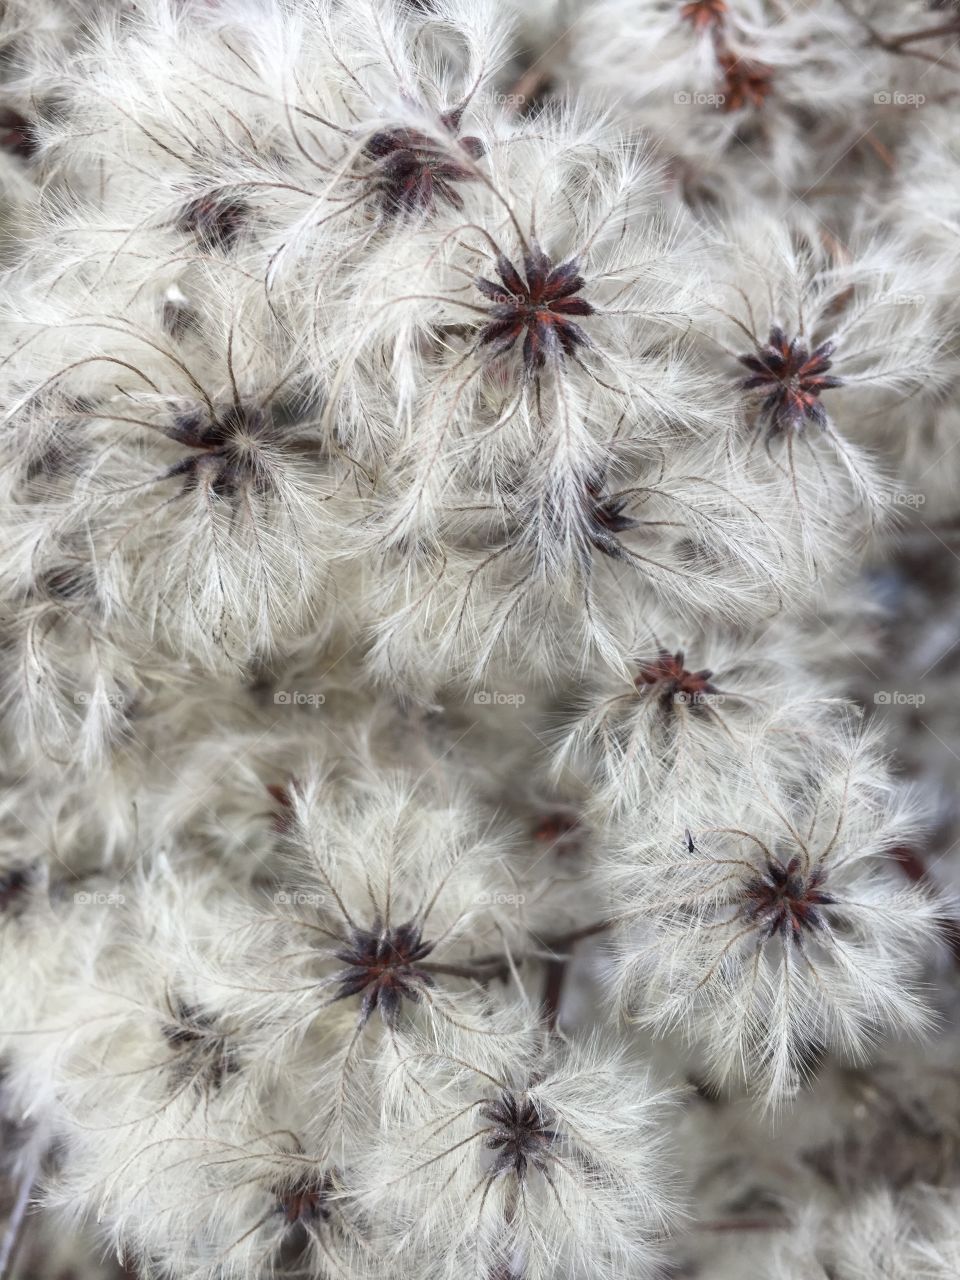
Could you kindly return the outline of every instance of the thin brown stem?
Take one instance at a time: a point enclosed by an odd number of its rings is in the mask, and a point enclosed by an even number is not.
[[[734,1218],[700,1222],[695,1226],[698,1231],[719,1232],[758,1231],[775,1231],[782,1230],[789,1226],[788,1219],[782,1218]]]
[[[479,961],[473,965],[461,965],[438,963],[426,961],[417,963],[417,968],[426,972],[484,982],[508,977],[509,969],[507,963],[502,957],[494,961]]]
[[[899,865],[906,876],[915,884],[932,884],[925,861],[917,851],[908,846],[897,846],[891,852],[891,856]],[[937,919],[944,942],[950,950],[956,965],[960,968],[960,919],[950,915],[944,914]]]
[[[894,51],[908,44],[941,36],[960,34],[960,18],[954,18],[946,22],[930,28],[919,29],[894,36],[880,38],[885,48]]]
[[[511,965],[502,954],[492,954],[473,958],[468,964],[451,964],[428,961],[418,962],[417,968],[429,973],[486,983],[496,980],[506,981],[510,977]],[[561,955],[545,955],[541,952],[561,952],[580,941],[607,931],[615,922],[610,919],[605,919],[571,931],[544,939],[538,952],[532,952],[513,958],[513,964],[516,968],[529,961],[545,960],[547,968],[547,984],[551,974],[556,972],[555,966],[565,966],[569,958]],[[550,1009],[547,1005],[545,990],[544,1002],[546,1014],[549,1022]]]
[[[546,962],[545,974],[541,1002],[542,1015],[549,1031],[556,1030],[565,980],[569,964],[569,958],[554,958]]]
[[[610,918],[598,921],[566,933],[554,935],[539,941],[543,951],[559,951],[583,939],[599,934],[608,930],[616,923],[615,919]],[[488,965],[497,962],[502,958],[496,955],[490,955],[473,959],[473,965]],[[517,958],[517,963],[521,963],[526,957],[522,956]]]
[[[22,1230],[32,1191],[38,1178],[41,1159],[41,1154],[38,1150],[31,1158],[24,1169],[20,1182],[16,1200],[10,1213],[8,1224],[0,1245],[0,1280],[12,1275],[17,1251],[22,1239]]]

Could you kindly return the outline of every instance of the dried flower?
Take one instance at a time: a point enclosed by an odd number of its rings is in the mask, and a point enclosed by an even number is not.
[[[524,256],[524,278],[507,258],[501,255],[496,262],[501,286],[482,277],[476,279],[477,288],[495,304],[491,311],[492,319],[481,330],[479,343],[488,348],[489,358],[510,350],[524,333],[523,362],[528,377],[534,377],[549,360],[557,362],[563,355],[574,356],[579,348],[589,346],[589,337],[571,318],[593,315],[594,307],[585,299],[577,297],[585,283],[575,259],[555,266],[537,245]]]
[[[728,8],[727,0],[689,0],[681,5],[680,14],[682,20],[689,22],[698,33],[714,28],[722,27],[726,19]]]
[[[843,385],[842,378],[827,375],[835,345],[829,340],[819,344],[812,352],[801,338],[789,339],[783,329],[775,325],[771,329],[767,344],[754,355],[743,355],[738,358],[752,373],[742,384],[745,390],[763,392],[760,413],[772,432],[799,431],[807,420],[822,428],[828,419],[819,399],[822,391]]]
[[[684,654],[681,649],[672,654],[667,650],[661,649],[656,658],[641,665],[635,683],[641,692],[647,687],[652,687],[661,697],[666,706],[677,700],[695,703],[703,701],[703,696],[715,694],[719,691],[710,682],[713,672],[708,669],[692,672],[688,671],[684,664]]]
[[[27,868],[14,866],[9,868],[0,874],[0,912],[16,912],[22,904],[23,896],[34,879]]]
[[[813,1047],[828,1046],[861,1058],[882,1026],[916,1032],[925,1026],[928,1014],[912,985],[924,947],[930,947],[936,932],[937,905],[929,895],[901,887],[883,866],[883,857],[910,821],[902,798],[889,798],[876,768],[875,746],[868,737],[819,743],[807,792],[791,798],[768,763],[751,758],[750,793],[728,798],[730,818],[705,823],[702,832],[686,836],[679,856],[652,845],[646,854],[634,846],[610,867],[622,903],[653,925],[647,935],[623,941],[623,994],[640,1021],[660,1027],[679,1025],[702,1042],[718,1084],[743,1073],[770,1106],[799,1089]]]
[[[624,1059],[596,1044],[565,1047],[545,1044],[537,1032],[515,1047],[511,1062],[495,1066],[478,1042],[471,1057],[454,1029],[436,1045],[414,1043],[390,1081],[397,1110],[389,1125],[379,1175],[371,1173],[369,1198],[397,1215],[392,1230],[409,1245],[428,1275],[440,1275],[452,1261],[478,1275],[513,1273],[543,1280],[559,1265],[575,1273],[588,1266],[595,1275],[648,1274],[656,1265],[655,1240],[672,1211],[670,1190],[659,1166],[663,1139],[659,1124],[670,1095],[658,1094],[646,1079],[630,1074]]]
[[[911,26],[893,1],[807,0],[96,0],[11,0],[0,0],[0,255],[3,259],[0,466],[0,1157],[1,1270],[16,1250],[22,1275],[100,1277],[103,1250],[151,1280],[652,1280],[663,1273],[801,1280],[955,1280],[957,1197],[918,1185],[956,1183],[956,908],[940,892],[958,881],[952,540],[956,523],[960,305],[956,5]],[[671,1126],[652,1070],[684,1085],[682,1113]],[[674,1216],[672,1169],[689,1173],[690,1219]],[[908,557],[877,536],[893,512],[903,517]],[[895,767],[874,725],[896,716]]]
[[[228,1037],[218,1030],[215,1017],[176,998],[172,1003],[172,1020],[162,1026],[162,1034],[176,1054],[176,1072],[179,1086],[185,1080],[203,1088],[208,1086],[214,1090],[221,1088],[227,1075],[239,1069],[239,1064]]]
[[[727,112],[739,111],[748,106],[757,109],[762,108],[773,88],[775,74],[773,68],[723,49],[717,56],[722,75],[721,86],[723,110]]]
[[[189,201],[178,220],[178,229],[196,235],[201,242],[223,250],[229,250],[235,245],[248,221],[250,210],[242,200],[235,198],[225,198],[217,193],[199,194]]]
[[[375,161],[373,181],[388,214],[421,214],[432,210],[437,203],[444,203],[458,210],[463,208],[463,200],[456,188],[457,183],[475,181],[475,175],[471,168],[457,160],[448,148],[444,148],[428,135],[414,128],[396,127],[378,130],[364,144],[363,155]],[[457,138],[456,145],[472,160],[482,158],[486,149],[481,139],[469,136]],[[463,114],[463,106],[441,113],[440,125],[452,138],[456,136]]]
[[[0,148],[24,159],[29,159],[35,154],[37,145],[34,129],[28,120],[18,112],[10,108],[1,108],[0,113]]]
[[[395,1023],[403,998],[418,1003],[421,991],[434,985],[429,973],[416,967],[418,962],[427,958],[434,949],[434,943],[421,941],[421,929],[414,922],[386,929],[380,919],[375,919],[370,929],[354,928],[350,930],[347,943],[335,954],[347,967],[335,976],[340,983],[334,998],[338,1000],[363,993],[359,1022],[364,1025],[372,1013],[378,1009],[385,1022],[391,1025]]]

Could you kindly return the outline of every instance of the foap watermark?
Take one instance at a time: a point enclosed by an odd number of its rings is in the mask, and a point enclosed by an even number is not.
[[[673,694],[673,703],[688,705],[694,707],[704,705],[719,705],[727,701],[727,695],[714,692],[701,691],[689,692],[681,690]]]
[[[497,306],[512,306],[517,304],[517,297],[505,290],[501,292],[486,292],[486,296],[490,302]]]
[[[927,499],[925,494],[921,492],[896,491],[888,495],[887,502],[893,506],[917,509],[925,505]]]
[[[722,108],[726,102],[726,95],[722,93],[715,93],[678,91],[673,96],[673,100],[676,105],[705,106],[715,108]]]
[[[922,293],[892,292],[887,292],[879,295],[878,302],[883,305],[905,307],[915,307],[923,305],[927,297]]]
[[[919,693],[912,693],[896,690],[879,690],[874,695],[874,704],[885,706],[909,706],[918,707],[924,705],[926,701],[926,695]]]
[[[319,907],[325,904],[326,898],[323,893],[294,890],[280,890],[273,895],[273,901],[275,905],[284,906],[302,906]]]
[[[125,894],[118,892],[92,891],[79,891],[73,895],[74,904],[81,906],[106,906],[111,907],[123,905],[126,901]]]
[[[325,695],[321,693],[292,690],[280,690],[275,692],[273,700],[275,705],[282,706],[307,706],[316,708],[324,705],[326,700]]]
[[[916,109],[922,106],[927,100],[925,95],[921,93],[905,93],[901,91],[888,90],[875,93],[873,99],[875,105],[884,106],[906,107]]]
[[[526,700],[525,694],[517,693],[508,693],[497,691],[476,691],[473,696],[474,705],[493,706],[523,706]]]
[[[80,706],[96,705],[98,704],[121,708],[127,703],[127,697],[123,693],[103,691],[94,692],[79,690],[74,693],[73,700],[75,705]]]
[[[476,104],[485,103],[490,104],[513,111],[521,111],[528,101],[527,95],[521,92],[509,92],[500,90],[480,89],[472,97],[472,101]]]
[[[519,893],[509,893],[494,891],[492,892],[482,892],[478,894],[476,900],[478,906],[523,906],[526,902],[526,895]]]

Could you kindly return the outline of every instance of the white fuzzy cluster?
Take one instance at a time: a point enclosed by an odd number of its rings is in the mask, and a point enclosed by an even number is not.
[[[955,1048],[957,841],[928,842],[939,775],[863,710],[884,704],[960,758],[960,728],[943,708],[957,682],[919,686],[956,645],[951,622],[931,655],[894,545],[904,523],[952,553],[958,509],[960,18],[955,5],[852,0],[288,0],[9,0],[0,6],[0,770],[0,1113],[14,1129],[12,1230],[0,1245],[0,1280],[17,1247],[42,1280],[61,1280],[57,1248],[36,1231],[21,1245],[23,1203],[106,1244],[126,1275],[148,1279],[657,1280],[668,1272],[724,1280],[749,1255],[748,1280],[943,1280],[958,1273],[960,1119],[938,1093],[945,1064],[912,1081],[924,1036]],[[911,1094],[892,1129],[906,1145],[930,1121],[938,1160],[913,1153],[903,1177],[863,1168],[883,1099]],[[743,1242],[729,1257],[705,1244],[712,1232]]]

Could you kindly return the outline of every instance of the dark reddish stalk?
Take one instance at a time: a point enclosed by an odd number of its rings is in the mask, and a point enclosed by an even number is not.
[[[755,1231],[775,1231],[785,1229],[789,1224],[787,1219],[733,1218],[729,1219],[703,1222],[696,1224],[696,1229],[701,1231],[720,1232]]]
[[[553,958],[546,963],[541,1005],[543,1018],[548,1029],[553,1032],[557,1026],[562,995],[570,958]]]
[[[930,884],[931,882],[925,862],[917,852],[908,846],[898,846],[891,851],[892,856],[900,866],[905,875],[914,883]],[[960,968],[960,920],[951,916],[945,915],[940,917],[939,924],[945,943],[949,948],[956,964]]]
[[[571,956],[553,956],[546,962],[541,1002],[542,1014],[548,1029],[553,1032],[557,1026],[564,985],[569,967]],[[571,947],[579,941],[606,931],[613,922],[604,920],[552,939],[549,944],[551,950],[561,950]]]
[[[887,49],[893,51],[907,44],[927,39],[935,38],[945,35],[960,34],[960,18],[955,18],[937,26],[925,29],[920,29],[895,36],[887,37],[882,37],[882,42]]]
[[[507,979],[511,969],[502,955],[476,957],[470,964],[458,965],[424,961],[417,966],[428,973],[456,977],[483,982]],[[556,955],[545,959],[545,980],[543,1000],[544,1013],[550,1026],[555,1026],[557,1008],[562,991],[565,970],[570,957]],[[566,933],[555,935],[543,941],[543,949],[551,951],[561,951],[583,940],[606,931],[612,926],[612,920],[602,920]],[[535,956],[517,956],[515,963],[518,967]]]
[[[557,935],[546,940],[544,945],[552,949],[559,949],[584,939],[605,932],[613,926],[613,920],[605,919],[565,934]]]
[[[925,39],[934,34],[960,34],[960,17],[940,26],[889,37],[882,34],[863,15],[852,10],[848,0],[840,0],[841,5],[861,24],[873,43],[890,52],[920,58],[929,62],[955,70],[960,70],[958,65],[947,61],[943,56],[937,57],[924,51],[910,49],[907,45]]]
[[[41,1156],[38,1152],[30,1161],[23,1173],[18,1190],[16,1201],[11,1211],[6,1230],[0,1245],[0,1280],[13,1274],[13,1269],[17,1252],[22,1241],[22,1229],[32,1193],[39,1174]]]
[[[474,965],[461,965],[427,962],[421,963],[419,967],[428,973],[480,981],[490,981],[496,979],[505,980],[509,972],[509,968],[505,960],[501,957],[494,961],[477,960]]]
[[[553,951],[560,950],[581,940],[604,932],[611,928],[615,922],[611,919],[604,919],[562,934],[553,935],[540,941],[543,949]],[[499,953],[473,958],[472,965],[477,966],[488,966],[503,963],[503,958]],[[522,963],[524,959],[530,957],[518,957],[517,963]]]

